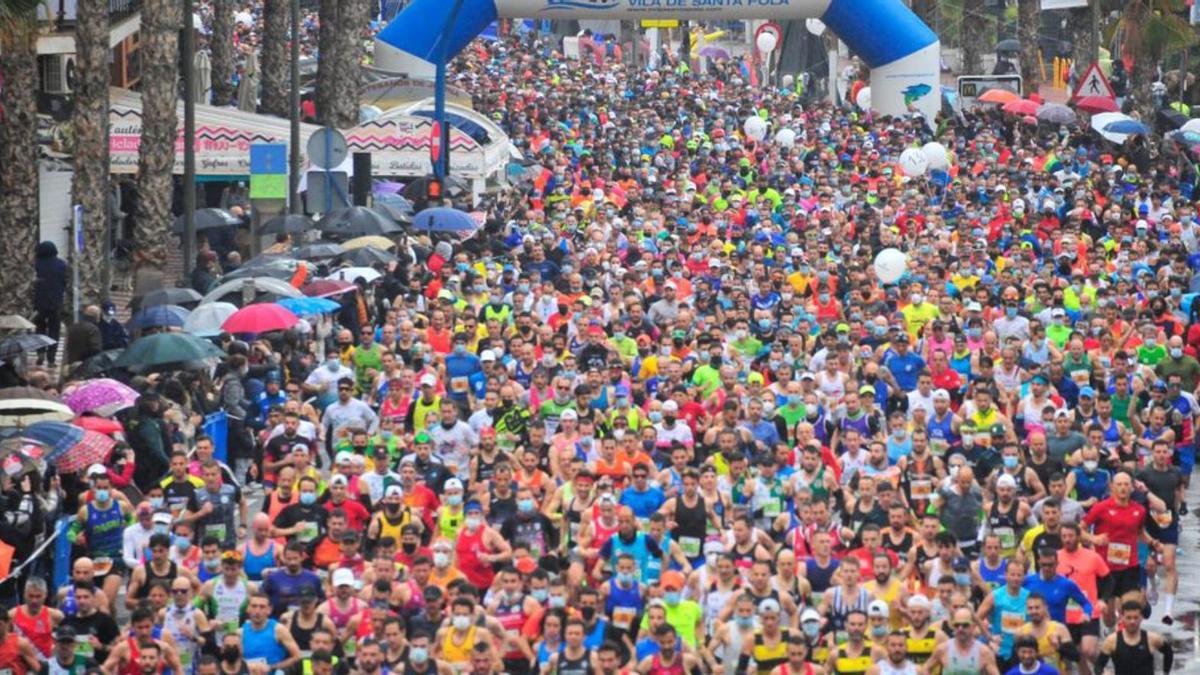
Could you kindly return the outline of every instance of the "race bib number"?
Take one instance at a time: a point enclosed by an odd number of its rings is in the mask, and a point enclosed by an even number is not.
[[[623,607],[619,606],[613,608],[612,617],[613,626],[623,630],[627,630],[632,626],[637,614],[636,608],[632,607]]]
[[[929,499],[932,492],[932,481],[927,479],[913,480],[910,484],[912,499],[925,500]]]
[[[205,535],[214,537],[219,541],[223,543],[226,539],[226,528],[224,524],[210,524],[205,527]]]
[[[1001,527],[993,529],[993,534],[995,534],[999,540],[1002,550],[1013,550],[1016,546],[1016,534],[1014,529],[1010,527]]]
[[[469,379],[465,377],[454,377],[450,379],[451,390],[456,393],[465,394],[469,388]]]
[[[781,514],[782,510],[781,500],[777,498],[770,498],[763,504],[763,514],[767,517],[775,517]]]
[[[347,657],[350,658],[354,656],[356,652],[357,647],[357,643],[356,639],[352,636],[345,641],[344,646],[344,652]]]
[[[111,558],[104,556],[98,556],[93,559],[94,571],[95,576],[98,577],[106,575],[112,570],[113,562]]]
[[[237,632],[239,627],[236,619],[232,619],[224,622],[222,626],[222,629],[225,634],[233,634]]]
[[[1001,612],[1001,631],[1014,636],[1025,622],[1025,617],[1022,613],[1012,612]]]
[[[76,635],[75,655],[91,659],[93,657],[95,652],[94,648],[90,641],[90,634],[88,635]]]
[[[305,543],[309,543],[317,539],[319,535],[319,525],[315,522],[310,521],[304,523],[297,536],[298,541]]]
[[[695,558],[699,556],[701,552],[701,539],[694,537],[680,537],[679,542],[681,548],[687,558]]]
[[[1129,565],[1131,559],[1132,547],[1128,544],[1116,542],[1112,542],[1108,544],[1107,553],[1107,562],[1113,565],[1125,566]]]
[[[1066,607],[1066,618],[1068,624],[1076,624],[1081,623],[1086,620],[1086,618],[1079,603],[1074,600],[1069,600]]]
[[[1084,369],[1072,371],[1071,376],[1072,380],[1078,385],[1082,387],[1088,384],[1090,379],[1090,374],[1088,370]]]

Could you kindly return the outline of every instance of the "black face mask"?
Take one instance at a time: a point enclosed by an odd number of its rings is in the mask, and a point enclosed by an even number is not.
[[[402,546],[403,551],[407,554],[413,554],[417,549],[417,543],[403,543]]]
[[[591,621],[595,616],[597,610],[593,607],[585,607],[580,609],[582,618],[586,621]]]
[[[221,651],[221,657],[223,661],[231,663],[237,662],[241,656],[240,648],[236,646],[224,646]]]
[[[710,356],[709,363],[711,367],[715,369],[719,369],[722,364],[723,357],[719,355],[714,356]]]

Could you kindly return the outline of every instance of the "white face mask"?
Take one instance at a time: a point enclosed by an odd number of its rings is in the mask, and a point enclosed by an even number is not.
[[[463,631],[469,629],[471,622],[471,617],[459,615],[452,618],[453,627],[458,630]]]
[[[476,516],[472,516],[465,519],[465,524],[468,529],[473,531],[478,529],[482,524],[482,519]]]
[[[439,568],[443,569],[448,567],[450,563],[450,558],[449,554],[442,552],[435,552],[433,558],[434,565]]]

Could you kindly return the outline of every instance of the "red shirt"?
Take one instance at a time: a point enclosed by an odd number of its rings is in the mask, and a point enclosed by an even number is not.
[[[1112,570],[1117,571],[1138,567],[1138,541],[1147,513],[1146,509],[1138,503],[1131,501],[1125,506],[1120,505],[1111,497],[1093,505],[1083,519],[1083,524],[1092,528],[1093,533],[1097,535],[1104,534],[1109,538],[1106,546],[1097,546],[1096,550]]]
[[[860,562],[860,579],[864,581],[868,581],[874,578],[873,563],[874,555],[881,551],[887,554],[893,569],[899,568],[899,559],[895,553],[882,547],[874,551],[870,551],[865,547],[859,547],[848,552],[844,557],[856,557]]]
[[[335,509],[340,509],[346,514],[347,524],[347,528],[356,532],[363,532],[371,516],[366,507],[356,500],[346,499],[340,504],[336,504],[331,500],[325,503],[326,508],[330,513]]]

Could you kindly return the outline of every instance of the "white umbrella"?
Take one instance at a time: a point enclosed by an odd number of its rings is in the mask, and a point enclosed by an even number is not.
[[[1103,137],[1111,142],[1118,144],[1122,144],[1128,138],[1128,134],[1123,134],[1104,131],[1105,127],[1115,122],[1134,119],[1129,116],[1118,112],[1113,112],[1109,113],[1099,113],[1091,117],[1091,126],[1095,130]]]
[[[239,110],[252,113],[257,111],[259,78],[258,73],[258,62],[255,54],[251,53],[247,55],[244,70],[239,81],[237,96]]]
[[[378,271],[369,267],[347,267],[335,271],[327,278],[353,282],[360,278],[369,284],[383,275]]]
[[[281,297],[302,297],[303,295],[299,290],[284,281],[268,277],[256,277],[248,279],[236,279],[224,282],[201,299],[201,305],[223,300],[227,296],[234,293],[240,293],[242,301],[247,305],[260,294],[271,294]]]
[[[1189,119],[1181,128],[1181,130],[1195,132],[1200,133],[1200,119]]]
[[[198,50],[194,58],[194,102],[206,105],[210,104],[210,99],[212,87],[212,67],[211,60],[208,50]]]
[[[197,307],[187,318],[182,327],[182,331],[201,337],[208,337],[220,334],[222,325],[227,318],[239,310],[237,306],[226,302],[212,302]]]

